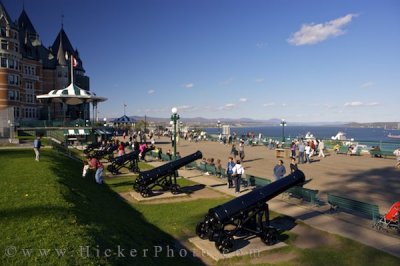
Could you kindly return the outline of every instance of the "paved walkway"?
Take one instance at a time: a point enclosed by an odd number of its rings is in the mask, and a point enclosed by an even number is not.
[[[345,216],[327,213],[328,206],[316,207],[305,204],[298,204],[282,196],[278,196],[268,202],[269,207],[272,211],[293,217],[314,228],[357,241],[364,244],[386,252],[395,256],[400,257],[400,238],[384,234],[376,231],[370,228],[371,221],[351,215]],[[214,176],[207,176],[197,170],[179,170],[180,175],[193,181],[205,185],[210,188],[229,195],[235,197],[234,189],[228,189],[225,180]],[[240,196],[250,191],[250,189],[242,190]]]

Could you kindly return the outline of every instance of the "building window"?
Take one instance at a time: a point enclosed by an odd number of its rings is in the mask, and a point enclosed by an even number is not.
[[[19,99],[19,92],[14,90],[9,90],[8,93],[8,99],[14,101],[20,100]]]
[[[7,58],[2,57],[1,60],[1,67],[2,67],[6,68],[7,66]]]
[[[6,28],[2,27],[0,29],[0,33],[1,37],[6,37]]]
[[[15,50],[15,52],[19,52],[19,48],[18,44],[15,44],[14,48]]]
[[[1,49],[6,50],[8,50],[8,41],[6,40],[1,40]]]
[[[14,62],[16,62],[12,59],[8,59],[9,66],[8,67],[12,69],[14,69],[15,65]]]

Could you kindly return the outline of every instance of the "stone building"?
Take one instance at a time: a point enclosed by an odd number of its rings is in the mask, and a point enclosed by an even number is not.
[[[10,137],[15,126],[48,119],[49,113],[52,121],[63,120],[90,119],[89,103],[72,106],[61,103],[39,103],[35,96],[67,87],[70,82],[70,67],[71,54],[77,61],[77,65],[74,69],[74,84],[85,90],[90,90],[89,77],[85,75],[85,71],[78,50],[74,49],[62,25],[60,30],[51,46],[47,47],[41,42],[39,35],[24,9],[17,20],[13,21],[1,1],[0,4],[0,128],[0,137]],[[66,116],[63,112],[66,107]]]

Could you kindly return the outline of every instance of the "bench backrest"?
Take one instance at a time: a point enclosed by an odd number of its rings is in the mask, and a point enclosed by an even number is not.
[[[362,214],[374,220],[378,219],[380,215],[379,212],[379,208],[377,205],[359,201],[335,195],[328,193],[328,203],[336,209],[343,210],[352,213],[354,212]]]
[[[318,200],[317,198],[318,190],[314,190],[306,188],[300,187],[301,186],[296,186],[287,190],[287,192],[292,194],[293,196],[301,198],[305,201],[313,204],[317,204]]]

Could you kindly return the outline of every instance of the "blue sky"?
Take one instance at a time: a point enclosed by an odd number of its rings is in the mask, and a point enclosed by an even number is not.
[[[61,14],[64,14],[64,28],[73,45],[78,48],[87,74],[91,79],[91,90],[109,99],[99,107],[99,117],[116,117],[123,114],[123,103],[127,104],[126,111],[128,115],[143,115],[169,118],[172,106],[177,106],[181,117],[231,118],[247,117],[257,119],[282,118],[294,122],[339,121],[399,121],[400,75],[400,1],[392,0],[346,0],[324,1],[300,0],[296,1],[216,0],[117,0],[113,1],[79,0],[25,0],[25,9],[45,45],[50,46],[60,29]],[[2,0],[13,20],[18,17],[22,9],[22,0]]]

